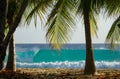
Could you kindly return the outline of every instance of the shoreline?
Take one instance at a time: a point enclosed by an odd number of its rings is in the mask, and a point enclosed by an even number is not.
[[[0,79],[92,79],[90,78],[95,79],[120,79],[120,69],[99,69],[97,70],[97,74],[95,75],[83,75],[83,69],[73,68],[17,68],[16,72],[6,71],[1,71],[0,74]]]

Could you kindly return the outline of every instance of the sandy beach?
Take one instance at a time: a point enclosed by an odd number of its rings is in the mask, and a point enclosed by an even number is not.
[[[16,72],[5,71],[1,71],[0,74],[0,79],[120,79],[120,69],[101,69],[97,70],[97,74],[95,75],[83,75],[83,70],[81,69],[74,69],[58,68],[48,68],[50,69],[46,68],[20,68],[16,70]]]

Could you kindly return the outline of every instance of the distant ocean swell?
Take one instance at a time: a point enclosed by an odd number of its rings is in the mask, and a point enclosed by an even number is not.
[[[83,69],[85,65],[85,61],[81,61],[73,62],[66,61],[62,62],[48,62],[34,63],[23,63],[17,62],[16,64],[18,69],[19,68],[79,68]],[[120,69],[120,62],[115,61],[111,62],[105,61],[96,61],[95,63],[97,68],[100,69],[107,69],[105,68],[114,69]]]

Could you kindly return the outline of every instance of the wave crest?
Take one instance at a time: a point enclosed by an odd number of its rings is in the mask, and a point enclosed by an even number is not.
[[[73,62],[65,61],[63,62],[48,62],[34,63],[22,63],[18,62],[16,63],[18,68],[79,68],[83,69],[85,65],[85,61],[79,61]],[[97,68],[100,69],[98,68],[103,69],[109,68],[112,69],[114,68],[115,69],[119,69],[120,67],[120,62],[115,61],[111,62],[105,61],[96,61],[95,63]]]

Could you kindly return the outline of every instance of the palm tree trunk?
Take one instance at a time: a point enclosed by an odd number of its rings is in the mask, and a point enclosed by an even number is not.
[[[17,16],[16,17],[12,27],[11,28],[8,33],[6,37],[3,41],[1,45],[0,50],[2,50],[0,53],[2,54],[0,58],[0,65],[3,66],[2,64],[4,61],[6,54],[6,50],[9,42],[13,34],[18,26],[18,24],[19,24],[23,14],[28,4],[28,0],[23,0],[23,2]],[[2,57],[2,58],[1,59],[1,57]]]
[[[6,21],[5,23],[6,15],[6,9],[5,11],[7,4],[7,0],[0,0],[0,44],[1,44],[3,40],[5,35],[4,36],[5,27]]]
[[[8,59],[6,67],[6,70],[16,71],[16,63],[15,52],[15,48],[14,37],[13,35],[9,43],[9,50]]]
[[[5,35],[4,34],[6,21],[7,9],[7,0],[0,0],[0,70],[3,68],[4,64],[3,59],[4,61],[5,55],[5,51],[3,47],[2,48],[1,44],[3,40]]]
[[[83,15],[84,13],[84,18],[85,30],[86,44],[86,58],[85,67],[84,74],[88,74],[87,75],[91,74],[95,74],[96,70],[94,62],[93,52],[92,47],[92,43],[91,36],[90,25],[89,16],[89,12],[84,10],[84,11]]]
[[[21,19],[24,12],[27,7],[28,3],[28,0],[24,0],[19,11],[17,16],[16,17],[12,27],[10,29],[7,35],[2,44],[3,44],[6,48],[8,44],[10,40],[10,39],[18,26],[18,24],[19,24]]]
[[[4,69],[12,71],[16,71],[16,66],[15,62],[16,64],[15,60],[16,62],[15,55],[15,45],[14,40],[14,36],[13,34],[9,43],[8,56],[7,65],[6,63],[6,68]],[[10,30],[10,28],[11,28],[13,24],[15,11],[16,9],[15,10],[16,6],[16,2],[15,1],[11,1],[11,3],[9,2],[8,10],[7,17],[7,22]],[[12,10],[10,9],[14,9],[14,11]],[[13,7],[13,5],[14,5],[14,6]]]
[[[6,70],[15,71],[16,71],[16,64],[15,51],[15,45],[14,40],[14,36],[13,34],[9,43],[8,56],[7,65],[6,66]],[[9,30],[13,24],[13,15],[12,18],[8,19],[8,20]]]

